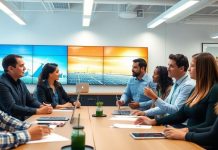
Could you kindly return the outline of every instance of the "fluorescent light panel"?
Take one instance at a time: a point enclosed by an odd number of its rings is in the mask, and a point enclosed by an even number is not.
[[[215,33],[211,35],[211,38],[214,39],[218,39],[218,33]]]
[[[15,21],[21,25],[26,25],[26,23],[19,17],[11,10],[2,2],[0,0],[0,9],[9,16]]]
[[[84,0],[83,9],[83,15],[86,16],[91,16],[92,12],[93,4],[94,4],[94,0]]]
[[[218,39],[218,35],[216,36],[210,37],[213,39]]]
[[[163,17],[167,19],[171,18],[176,15],[190,7],[199,2],[200,1],[188,1],[182,5],[174,10],[174,11],[169,12],[168,14]]]
[[[90,25],[90,23],[91,17],[85,17],[84,15],[83,20],[83,26],[86,27]]]
[[[168,19],[171,18],[185,10],[199,2],[199,0],[183,0],[177,3],[166,11],[159,16],[149,23],[148,22],[147,28],[154,28],[164,22]]]

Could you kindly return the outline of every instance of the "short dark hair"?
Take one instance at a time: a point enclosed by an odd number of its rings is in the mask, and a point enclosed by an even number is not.
[[[180,67],[184,67],[184,71],[187,71],[189,67],[189,63],[187,57],[182,54],[177,54],[173,55],[175,54],[171,54],[169,55],[169,59],[170,59],[175,61],[177,66]]]
[[[7,68],[10,66],[13,66],[15,69],[17,62],[16,58],[22,58],[22,56],[13,54],[10,54],[4,57],[2,62],[2,66],[4,70],[4,72],[8,72]]]
[[[145,71],[147,67],[147,63],[144,59],[140,58],[136,58],[138,59],[134,59],[133,62],[136,63],[138,62],[139,64],[140,69],[141,68],[142,68],[143,66]]]

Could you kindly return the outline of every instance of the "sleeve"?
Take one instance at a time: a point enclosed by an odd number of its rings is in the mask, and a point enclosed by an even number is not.
[[[153,107],[155,108],[151,108],[145,111],[144,111],[146,116],[152,116],[166,114],[162,111],[164,110],[162,110],[158,107]]]
[[[26,85],[23,84],[24,88],[25,86],[26,96],[26,102],[27,106],[35,108],[39,108],[41,104],[40,102],[33,98],[33,95],[32,97],[29,91],[26,86]]]
[[[0,84],[0,96],[1,104],[0,102],[1,107],[4,112],[9,112],[13,114],[14,114],[21,116],[28,116],[32,115],[36,113],[36,109],[34,108],[33,108],[26,106],[21,106],[16,104],[14,99],[8,87],[1,83]]]
[[[46,98],[46,94],[47,90],[40,85],[37,85],[37,87],[36,94],[39,102],[44,103],[42,102],[46,103],[51,104],[51,105],[54,109],[57,105],[57,103],[52,102],[54,101],[49,101],[47,97]]]
[[[148,107],[152,105],[152,100],[148,100],[150,101],[142,102],[139,103],[140,107]]]
[[[64,101],[64,103],[69,102],[74,102],[73,99],[70,98],[66,92],[61,84],[60,83],[60,88],[62,96],[62,98]]]
[[[179,124],[185,122],[188,118],[188,117],[184,111],[185,104],[179,111],[174,114],[172,114],[162,118],[158,118],[156,119],[157,125],[166,124]]]
[[[127,84],[127,86],[124,91],[124,92],[121,97],[120,100],[123,100],[126,104],[126,101],[130,99],[131,97],[130,84],[130,80],[132,79],[130,79]]]
[[[186,85],[182,87],[181,87],[180,91],[176,99],[174,104],[169,104],[167,100],[165,101],[158,99],[157,98],[156,105],[157,106],[162,110],[163,110],[164,113],[173,114],[177,112],[184,104],[189,95],[193,88],[193,85]]]
[[[4,129],[4,130],[12,132],[12,131],[19,130],[24,130],[30,127],[32,125],[24,121],[21,121],[13,117],[8,115],[2,111],[0,111],[0,128]]]
[[[195,128],[190,131],[191,132],[198,132],[199,133],[206,132],[210,131],[210,130],[212,126],[207,126],[209,127],[201,128]]]
[[[208,107],[206,108],[207,112],[206,110],[206,116],[205,121],[197,125],[189,127],[189,131],[191,131],[196,128],[203,128],[209,126],[211,126],[214,122],[216,119],[217,115],[215,113],[214,109],[216,102],[217,104],[218,92],[218,84],[216,85],[211,89],[208,101]]]
[[[23,144],[29,141],[30,141],[31,138],[30,135],[27,130],[22,130],[24,131],[18,131],[10,133],[0,132],[0,149],[11,149],[16,147],[21,144]]]
[[[188,132],[185,136],[185,140],[189,141],[202,145],[213,145],[217,143],[218,135],[218,118],[212,127],[209,131],[202,132],[198,133],[200,132]],[[204,130],[203,128],[202,130]]]

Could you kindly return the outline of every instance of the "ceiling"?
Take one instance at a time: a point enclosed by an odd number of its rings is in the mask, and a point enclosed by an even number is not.
[[[152,16],[151,19],[153,19],[158,16],[172,6],[180,0],[94,0],[94,5],[92,15],[94,15],[97,13],[112,13],[124,19],[139,18],[143,19]],[[14,11],[20,14],[32,12],[36,12],[57,13],[65,11],[75,13],[83,13],[83,0],[4,0]],[[183,12],[176,17],[166,22],[171,23],[177,22],[189,24],[199,24],[218,25],[218,0],[201,0],[196,6],[192,7],[187,11]]]

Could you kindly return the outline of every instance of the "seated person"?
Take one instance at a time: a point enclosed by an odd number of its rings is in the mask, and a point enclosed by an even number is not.
[[[157,66],[156,69],[155,68],[152,78],[153,76],[153,82],[158,84],[156,89],[158,97],[159,97],[164,100],[166,99],[166,98],[169,94],[173,84],[173,82],[172,78],[168,76],[168,72],[167,67],[163,66]]]
[[[60,82],[56,81],[59,79],[59,69],[57,64],[53,63],[47,63],[43,68],[38,80],[37,88],[34,93],[35,97],[42,103],[51,104],[53,108],[59,109],[62,108],[72,107],[73,105],[77,105],[77,107],[80,107],[80,102],[78,101],[73,102],[67,94],[63,88]]]
[[[202,128],[196,128],[191,131],[192,132],[187,132],[183,130],[176,129],[171,127],[164,130],[164,134],[166,137],[167,138],[171,139],[184,140],[188,141],[193,142],[202,146],[207,149],[214,149],[214,150],[218,148],[218,141],[217,143],[218,135],[218,116],[217,116],[216,120],[213,125],[208,127]],[[218,115],[218,103],[215,108],[216,114]]]
[[[125,104],[128,100],[132,100],[131,104],[130,102],[129,104],[130,108],[135,109],[147,109],[151,107],[152,102],[149,97],[148,97],[144,95],[144,88],[147,87],[151,87],[155,92],[156,86],[152,81],[151,77],[148,76],[146,72],[147,64],[145,60],[141,58],[139,58],[134,60],[133,59],[132,74],[133,77],[128,81],[127,86],[123,94],[120,99],[121,100],[117,100],[116,103],[117,106],[121,106]]]
[[[191,132],[197,128],[205,128],[212,125],[216,119],[216,115],[214,111],[214,107],[218,100],[218,70],[216,62],[214,57],[209,53],[201,53],[193,55],[190,69],[189,70],[191,78],[196,79],[196,86],[194,90],[186,102],[186,103],[177,113],[169,115],[163,118],[151,119],[145,116],[139,117],[135,122],[135,124],[143,124],[154,125],[169,124],[174,125],[182,123],[187,120],[187,127],[179,130],[187,132]]]
[[[32,140],[38,140],[42,138],[44,136],[51,133],[50,129],[46,126],[38,126],[40,125],[30,126],[32,125],[26,122],[23,122],[8,115],[0,110],[0,133],[0,149],[11,149],[16,147],[19,145],[24,144],[29,141]]]
[[[26,69],[22,57],[18,55],[11,54],[3,58],[2,64],[4,71],[0,78],[0,110],[1,110],[7,113],[12,116],[21,120],[25,120],[26,117],[36,114],[48,114],[52,113],[53,108],[52,107],[47,105],[43,105],[36,100],[34,100],[32,96],[30,94],[25,84],[20,78],[24,76],[24,72]]]
[[[157,93],[157,96],[161,98],[163,100],[165,100],[168,95],[169,95],[171,88],[173,84],[173,80],[168,75],[167,67],[163,66],[158,66],[155,68],[152,78],[153,76],[153,82],[158,84],[156,89]],[[132,112],[132,115],[137,115],[135,114],[139,115],[140,111],[136,111],[138,110]],[[156,107],[155,106],[155,103],[153,103],[151,107],[152,108]],[[162,117],[159,115],[157,116],[155,117]]]
[[[189,65],[187,57],[181,54],[171,54],[170,56],[169,54],[168,71],[168,76],[174,78],[175,78],[176,81],[171,90],[165,101],[154,92],[153,91],[153,90],[149,88],[145,88],[144,92],[146,96],[150,97],[155,105],[156,107],[143,111],[133,112],[133,114],[138,115],[145,115],[150,117],[167,115],[176,113],[184,104],[186,99],[187,99],[191,92],[194,87],[195,83],[191,80],[187,73],[187,72]]]

